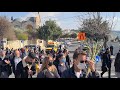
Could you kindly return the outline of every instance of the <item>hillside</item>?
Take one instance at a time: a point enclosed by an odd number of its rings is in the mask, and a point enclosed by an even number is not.
[[[120,31],[113,31],[111,32],[112,36],[113,37],[117,37],[117,35],[120,39]]]

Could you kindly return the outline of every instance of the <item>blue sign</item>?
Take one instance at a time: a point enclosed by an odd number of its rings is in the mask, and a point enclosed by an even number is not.
[[[21,43],[24,43],[24,40],[21,40]]]
[[[100,56],[96,56],[96,60],[95,58],[96,63],[100,61],[101,60]]]

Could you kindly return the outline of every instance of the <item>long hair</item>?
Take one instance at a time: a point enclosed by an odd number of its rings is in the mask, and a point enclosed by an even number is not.
[[[40,72],[46,69],[48,69],[47,65],[48,66],[50,56],[46,56],[48,57],[45,57],[41,67],[40,70]],[[55,72],[57,70],[54,64],[53,66],[52,64],[51,69],[52,67],[52,72]]]
[[[42,71],[46,69],[47,69],[47,65],[49,60],[49,57],[45,57],[43,61],[42,65],[40,69],[40,71]]]

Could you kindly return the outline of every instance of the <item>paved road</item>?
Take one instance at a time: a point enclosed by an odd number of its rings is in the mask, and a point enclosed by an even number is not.
[[[74,53],[75,49],[80,45],[78,43],[74,44],[76,43],[72,44],[72,45],[68,47],[68,49],[70,52],[70,54],[69,54],[72,61],[73,51]],[[112,44],[114,47],[114,56],[115,56],[119,49],[119,43],[109,43],[107,44],[110,45]],[[113,60],[112,65],[111,76],[112,78],[116,78],[115,75],[114,65],[114,61]],[[98,72],[101,73],[101,62],[98,62],[97,66],[96,67]],[[106,72],[103,76],[103,78],[107,78],[108,77],[108,73]],[[14,78],[14,77],[13,73],[10,77],[10,78]],[[34,75],[34,79],[36,76],[37,75]]]

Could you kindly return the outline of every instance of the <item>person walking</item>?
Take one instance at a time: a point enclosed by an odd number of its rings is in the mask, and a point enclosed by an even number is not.
[[[116,56],[114,65],[115,69],[115,74],[117,78],[120,78],[120,49]]]
[[[72,67],[68,69],[63,72],[61,78],[99,78],[99,74],[96,70],[94,62],[90,60],[88,62],[87,60],[87,56],[85,55],[88,55],[84,52],[79,52],[81,53],[74,53],[73,58],[73,66]],[[90,73],[87,73],[87,69],[90,68],[91,69]]]
[[[35,60],[36,57],[34,53],[31,52],[27,55],[29,56],[24,57],[23,60],[18,63],[16,69],[15,74],[17,79],[18,78],[32,78],[32,76],[36,73]]]
[[[57,69],[53,63],[53,59],[50,55],[49,57],[45,57],[44,61],[41,67],[40,71],[37,76],[37,78],[60,78],[59,74],[58,73]]]
[[[108,78],[111,78],[111,61],[112,61],[110,57],[111,55],[110,56],[110,52],[109,48],[107,48],[105,53],[103,53],[102,68],[101,78],[102,76],[103,78],[103,74],[106,72],[107,72],[108,69]]]
[[[63,51],[66,61],[68,64],[68,65],[70,69],[71,61],[69,55],[69,54],[68,50],[64,49]]]
[[[22,59],[20,56],[20,52],[17,50],[15,50],[13,58],[10,60],[11,62],[13,72],[15,76],[16,79],[16,74],[15,73],[17,65]]]
[[[113,46],[111,44],[110,48],[110,52],[112,56],[113,54]]]
[[[8,56],[5,55],[6,52],[3,50],[1,51],[0,52],[0,78],[9,78],[9,77],[12,73],[11,64]]]
[[[66,57],[65,59],[64,54],[59,54],[58,58],[59,62],[57,68],[59,75],[61,76],[64,71],[70,68],[69,67],[69,66],[67,62],[66,61]]]

